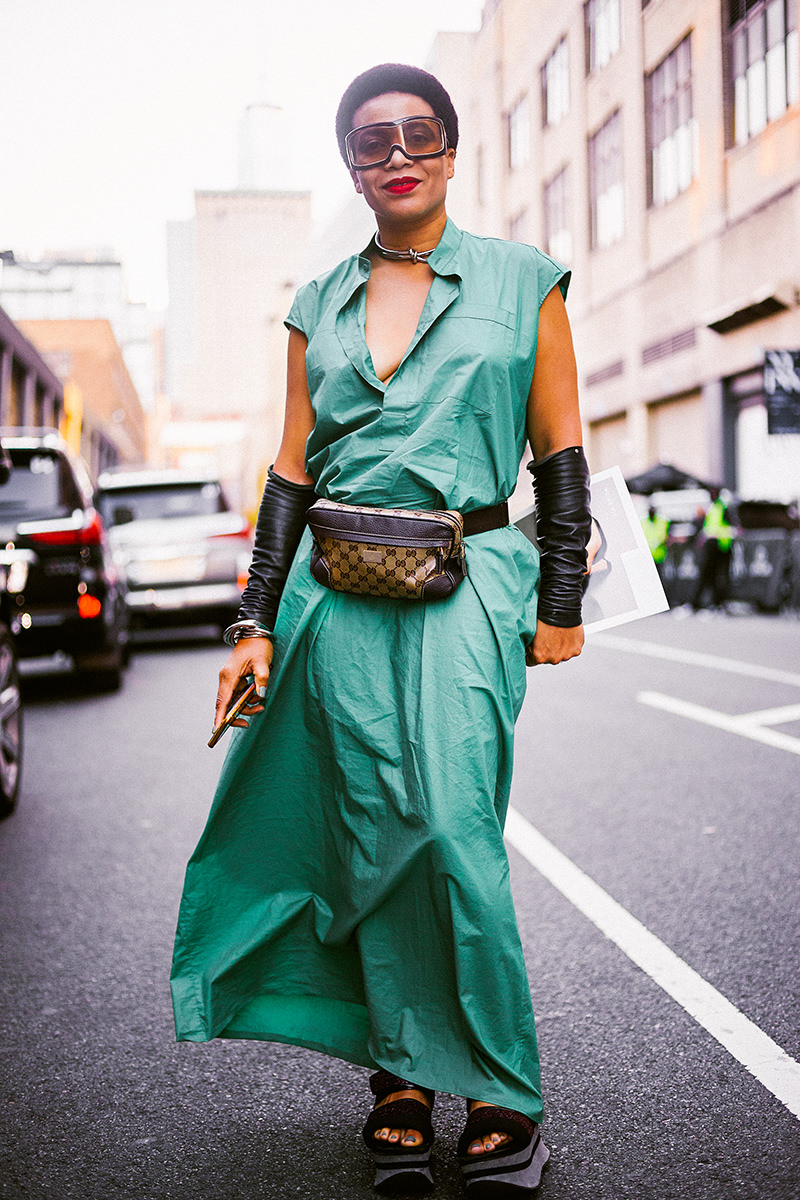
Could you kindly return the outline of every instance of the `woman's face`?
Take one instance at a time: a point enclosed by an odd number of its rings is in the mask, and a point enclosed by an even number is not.
[[[441,157],[411,160],[397,147],[386,164],[351,173],[356,188],[379,218],[383,217],[387,222],[410,223],[433,215],[444,206],[448,179],[453,177],[455,151],[451,148]],[[404,93],[388,93],[368,100],[355,111],[353,128],[378,122],[395,121],[412,116],[435,116],[430,105],[420,97]]]

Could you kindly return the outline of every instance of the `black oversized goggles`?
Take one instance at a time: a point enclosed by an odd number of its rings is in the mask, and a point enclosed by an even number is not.
[[[379,122],[358,127],[345,136],[345,145],[349,167],[357,171],[384,165],[389,162],[395,149],[399,148],[404,155],[411,160],[443,156],[447,150],[447,139],[444,124],[439,118],[431,116],[412,116],[393,122]]]

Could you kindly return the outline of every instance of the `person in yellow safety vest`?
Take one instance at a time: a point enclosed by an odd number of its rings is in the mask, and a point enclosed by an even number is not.
[[[705,514],[697,540],[699,575],[693,602],[695,612],[703,607],[706,593],[710,590],[712,607],[723,607],[727,599],[728,592],[730,557],[734,534],[734,530],[729,521],[727,506],[718,489],[712,489],[711,502]]]
[[[670,524],[669,520],[658,513],[655,507],[651,505],[649,509],[647,517],[642,520],[642,524],[646,539],[655,563],[660,564],[665,561],[667,549],[667,538]]]

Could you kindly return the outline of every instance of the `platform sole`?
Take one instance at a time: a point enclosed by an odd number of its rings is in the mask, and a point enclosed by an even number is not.
[[[468,1200],[528,1200],[540,1184],[542,1172],[551,1154],[538,1134],[534,1144],[516,1153],[494,1158],[490,1161],[481,1161],[484,1156],[478,1155],[476,1161],[461,1162],[462,1173],[466,1183]]]
[[[394,1156],[373,1154],[375,1169],[374,1189],[384,1195],[401,1194],[406,1195],[428,1193],[434,1186],[430,1165],[430,1152],[420,1155],[405,1154]]]

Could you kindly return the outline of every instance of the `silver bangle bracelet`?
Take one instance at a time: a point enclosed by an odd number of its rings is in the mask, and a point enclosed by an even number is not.
[[[246,638],[265,638],[273,642],[275,636],[267,627],[252,619],[243,619],[232,624],[224,631],[223,638],[224,643],[232,647],[236,645],[239,640]]]

